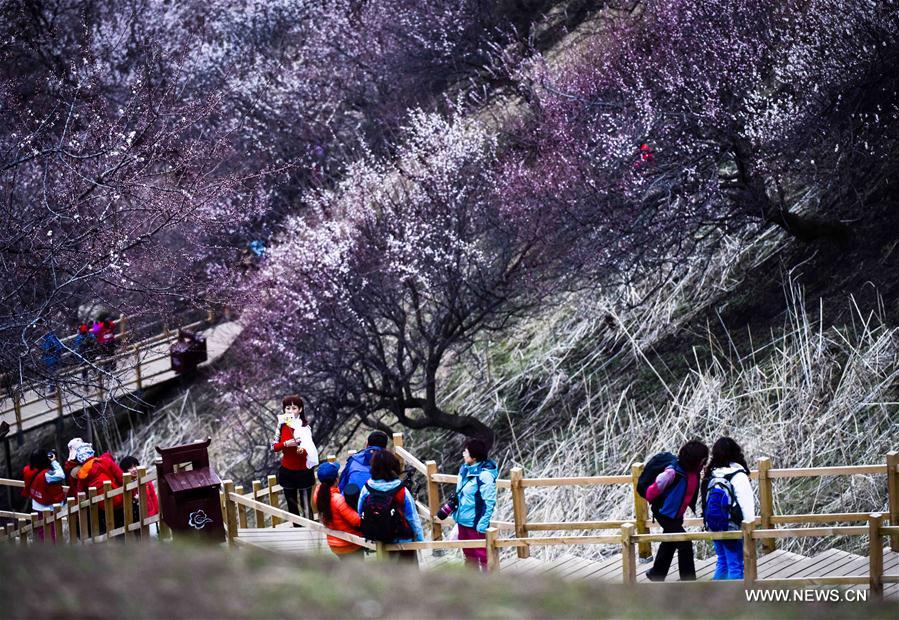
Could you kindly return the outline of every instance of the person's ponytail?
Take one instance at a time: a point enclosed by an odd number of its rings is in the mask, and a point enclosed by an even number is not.
[[[324,525],[329,526],[333,516],[331,508],[331,491],[334,481],[320,481],[320,482],[315,500],[320,520]]]

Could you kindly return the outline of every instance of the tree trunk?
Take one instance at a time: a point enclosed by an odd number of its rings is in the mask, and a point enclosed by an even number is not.
[[[851,231],[848,225],[835,220],[828,220],[820,217],[800,215],[772,207],[766,214],[766,220],[780,227],[793,237],[804,242],[810,242],[820,239],[835,241],[842,244],[848,243]]]

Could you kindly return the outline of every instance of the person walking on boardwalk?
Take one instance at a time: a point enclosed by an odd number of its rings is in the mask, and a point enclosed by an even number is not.
[[[676,459],[661,472],[647,489],[645,497],[650,502],[655,520],[659,522],[664,533],[684,533],[684,515],[688,506],[695,512],[700,483],[700,474],[709,454],[708,447],[700,441],[692,440],[682,446]],[[663,581],[666,577],[675,552],[677,550],[679,572],[681,581],[695,580],[696,576],[692,543],[688,540],[679,542],[664,542],[660,544],[653,567],[645,574],[650,581]],[[654,462],[650,460],[647,469]]]
[[[300,516],[300,506],[302,506],[302,515],[309,519],[313,519],[312,506],[312,490],[315,483],[314,469],[318,464],[318,451],[313,441],[312,434],[305,412],[303,399],[298,395],[289,395],[282,398],[283,415],[279,416],[275,440],[272,447],[275,452],[281,453],[281,463],[277,474],[278,482],[283,489],[289,512]]]
[[[358,502],[359,493],[363,485],[370,479],[371,459],[378,452],[387,448],[388,438],[386,433],[376,430],[369,434],[366,448],[349,457],[339,479],[338,489],[350,505],[355,506]]]
[[[361,529],[366,539],[391,544],[424,540],[421,522],[412,495],[400,480],[401,470],[400,464],[395,454],[383,449],[374,455],[371,461],[371,478],[361,489],[357,508],[361,518]],[[414,549],[407,551],[391,551],[389,555],[402,561],[417,562],[417,553]]]
[[[460,468],[456,491],[456,500],[458,504],[452,516],[459,528],[459,540],[484,540],[492,518],[496,503],[496,481],[498,474],[497,464],[488,457],[488,446],[483,440],[474,438],[467,441],[462,453],[464,463]],[[466,564],[483,570],[487,568],[487,548],[465,548],[463,552]]]
[[[739,531],[743,520],[755,520],[754,498],[749,476],[749,469],[740,446],[730,437],[721,437],[714,444],[708,466],[705,470],[701,488],[703,503],[703,518],[706,529],[712,532]],[[732,579],[743,579],[743,540],[717,540],[713,541],[717,557],[717,564],[713,580]]]
[[[318,468],[317,476],[320,482],[316,492],[315,503],[322,524],[331,529],[361,536],[361,519],[355,508],[350,506],[335,484],[337,480],[339,468],[339,463],[324,462]],[[328,534],[327,539],[330,550],[340,559],[362,559],[364,555],[364,548],[360,546]]]

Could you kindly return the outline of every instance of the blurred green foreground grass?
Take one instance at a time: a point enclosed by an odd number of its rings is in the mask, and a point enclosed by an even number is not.
[[[0,598],[3,602],[0,618],[129,618],[190,619],[261,618],[771,618],[899,618],[899,605],[851,602],[831,603],[747,603],[740,584],[656,584],[627,588],[620,586],[567,582],[540,576],[482,575],[461,567],[424,572],[392,564],[369,561],[352,565],[340,564],[330,556],[298,558],[244,550],[229,552],[223,548],[110,544],[94,547],[0,547]]]

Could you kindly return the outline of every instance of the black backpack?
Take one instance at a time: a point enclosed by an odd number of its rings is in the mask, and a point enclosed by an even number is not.
[[[366,484],[368,493],[363,501],[360,514],[362,534],[367,540],[385,542],[390,542],[400,539],[408,539],[413,537],[412,529],[404,515],[404,501],[406,490],[402,484],[396,491],[388,492],[377,490]]]
[[[677,463],[677,457],[669,452],[660,452],[652,457],[645,466],[637,481],[637,493],[645,499],[647,490],[655,481],[658,475],[662,473],[667,468]]]

